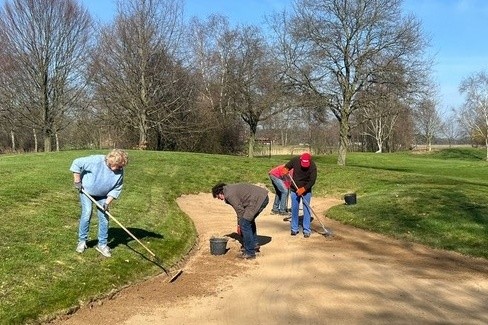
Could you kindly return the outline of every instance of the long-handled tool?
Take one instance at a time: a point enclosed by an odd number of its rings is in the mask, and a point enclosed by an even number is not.
[[[107,215],[114,221],[129,235],[135,240],[145,249],[150,253],[154,260],[153,263],[160,267],[166,274],[168,276],[170,276],[170,274],[166,268],[162,266],[162,263],[160,259],[134,235],[115,218],[109,211],[105,210],[105,214]],[[99,209],[103,211],[104,210],[102,206],[88,193],[83,189],[81,189],[82,193],[86,195]],[[173,282],[182,272],[182,270],[178,270],[170,279],[169,282]]]
[[[321,221],[319,217],[312,208],[306,200],[302,200],[303,203],[305,203],[306,207],[312,212],[322,226],[324,232],[322,233],[321,234],[325,236],[332,236],[334,235],[332,230],[330,228],[326,228],[322,221]]]
[[[311,207],[309,203],[303,198],[302,201],[305,206],[309,209],[319,222],[320,223],[322,227],[324,232],[323,233],[319,233],[325,236],[333,236],[333,231],[330,229],[326,228],[322,221],[321,221],[319,217]],[[292,177],[288,175],[291,180],[292,183],[296,190],[298,187]]]

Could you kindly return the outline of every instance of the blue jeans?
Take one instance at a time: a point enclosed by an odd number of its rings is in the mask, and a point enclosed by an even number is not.
[[[288,190],[285,185],[284,181],[282,179],[272,175],[268,175],[274,188],[275,192],[275,196],[273,205],[272,209],[273,211],[286,212],[286,199],[288,194]]]
[[[312,196],[311,192],[308,192],[302,196],[298,196],[295,192],[291,191],[291,232],[299,232],[299,206],[302,199],[306,201],[305,205],[302,202],[303,208],[303,234],[311,234],[311,214],[307,204],[311,204],[310,203]]]
[[[243,218],[239,218],[239,225],[241,229],[244,244],[245,254],[252,256],[256,255],[255,254],[255,247],[259,244],[257,234],[257,230],[255,220],[260,213],[262,212],[269,202],[269,198],[267,196],[256,214],[251,221]]]
[[[92,202],[85,194],[81,193],[80,194],[81,214],[79,228],[79,241],[87,241],[89,230],[90,222],[92,211]],[[108,239],[108,228],[109,222],[108,218],[103,211],[97,208],[98,222],[98,243],[100,246],[107,245]],[[106,197],[93,197],[102,207],[105,202]]]

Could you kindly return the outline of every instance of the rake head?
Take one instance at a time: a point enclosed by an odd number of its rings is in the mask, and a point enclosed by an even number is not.
[[[168,282],[171,283],[175,281],[183,272],[183,271],[184,270],[180,269],[171,276]]]
[[[158,257],[154,255],[152,258],[152,262],[162,269],[165,273],[168,278],[169,276],[169,280],[166,282],[170,283],[174,282],[183,272],[182,268],[178,270],[172,274],[164,267],[162,262]]]
[[[317,232],[320,234],[326,237],[333,237],[334,235],[333,231],[329,229],[325,228],[324,228],[322,232]]]

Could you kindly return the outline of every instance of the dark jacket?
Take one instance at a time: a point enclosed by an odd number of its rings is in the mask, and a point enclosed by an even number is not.
[[[268,196],[268,191],[261,187],[255,185],[244,183],[238,183],[236,184],[230,184],[223,187],[223,191],[225,202],[233,207],[236,213],[238,218],[242,218],[251,221],[255,218],[262,204]]]
[[[289,162],[284,165],[289,170],[293,169],[293,178],[298,188],[304,187],[306,191],[305,193],[310,192],[316,181],[317,175],[317,169],[316,165],[312,159],[309,168],[303,168],[300,163],[300,157],[299,156],[292,158]],[[297,192],[295,187],[292,183],[291,190]]]

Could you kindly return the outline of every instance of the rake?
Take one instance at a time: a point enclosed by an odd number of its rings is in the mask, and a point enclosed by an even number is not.
[[[168,270],[162,265],[162,261],[146,246],[133,234],[116,219],[108,210],[104,210],[102,206],[88,193],[83,189],[81,189],[82,193],[86,195],[95,205],[107,215],[115,222],[130,236],[140,244],[153,258],[152,262],[162,269],[166,275],[170,277],[169,282],[173,282],[176,278],[180,276],[183,271],[180,268],[175,274],[171,276]]]

